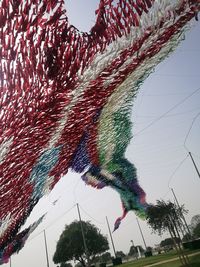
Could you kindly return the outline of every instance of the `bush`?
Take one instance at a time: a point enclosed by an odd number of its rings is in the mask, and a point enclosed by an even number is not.
[[[119,265],[123,264],[122,263],[122,258],[120,257],[115,257],[117,258],[113,258],[112,261],[114,266]]]
[[[192,249],[190,250],[196,249],[200,249],[200,239],[195,239],[197,240],[194,240],[186,242],[183,243],[183,247],[186,249]]]
[[[152,251],[147,251],[144,253],[145,257],[149,257],[152,256]]]

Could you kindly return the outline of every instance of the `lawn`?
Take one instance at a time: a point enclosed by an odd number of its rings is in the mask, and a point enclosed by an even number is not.
[[[190,267],[199,267],[200,265],[200,253],[199,255],[193,256],[189,258],[190,262]],[[158,265],[155,267],[181,267],[180,261],[173,261],[175,262],[171,262],[163,264]]]
[[[146,258],[144,258],[134,261],[126,263],[121,266],[125,267],[142,267],[163,261],[175,258],[177,257],[177,255],[175,251],[173,251],[171,252],[154,256]],[[191,266],[192,267],[199,267],[200,265],[200,254],[190,258]],[[157,265],[157,267],[181,267],[179,260],[176,261],[163,264]],[[195,250],[196,251],[188,251],[187,254],[190,254],[195,253],[199,251]]]

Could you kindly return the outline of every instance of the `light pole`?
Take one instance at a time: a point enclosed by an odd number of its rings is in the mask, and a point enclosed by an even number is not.
[[[45,230],[43,231],[44,235],[45,247],[46,254],[47,266],[48,267],[49,267],[49,263],[48,252],[47,245],[46,234]]]
[[[83,240],[84,247],[86,255],[87,261],[88,266],[90,266],[90,261],[89,254],[87,246],[84,232],[83,227],[82,221],[79,208],[79,204],[77,202],[77,207],[79,218],[81,229]]]
[[[111,232],[110,227],[107,216],[106,215],[106,220],[109,232],[112,245],[115,257],[116,259],[116,252],[113,240]]]
[[[147,248],[146,243],[144,237],[143,232],[142,234],[142,230],[139,223],[138,218],[136,218],[137,223],[142,237],[145,248],[146,251]]]
[[[199,178],[200,178],[200,173],[195,162],[193,157],[190,151],[189,154],[189,155],[191,159],[195,169]]]

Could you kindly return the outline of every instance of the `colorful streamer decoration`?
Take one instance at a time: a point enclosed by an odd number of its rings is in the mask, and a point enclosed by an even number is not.
[[[99,7],[96,13],[96,22],[89,33],[79,31],[69,23],[63,0],[0,0],[0,148],[0,251],[4,251],[15,243],[16,236],[39,199],[52,190],[61,177],[66,174],[69,168],[79,173],[83,173],[82,178],[88,184],[99,189],[108,186],[118,191],[121,197],[123,209],[123,216],[118,218],[115,225],[115,230],[129,210],[135,210],[139,216],[145,216],[147,205],[144,192],[138,183],[136,169],[125,157],[126,148],[131,138],[131,126],[130,115],[132,102],[145,78],[153,71],[155,66],[171,53],[183,38],[188,22],[197,15],[200,9],[200,0],[100,0]]]
[[[45,217],[45,215],[44,215],[37,220],[37,221],[32,224],[27,228],[21,232],[16,235],[12,241],[12,242],[7,245],[4,249],[0,250],[0,265],[6,263],[8,263],[11,256],[12,255],[15,253],[19,253],[19,251],[23,248],[26,241],[30,235],[38,226],[43,220]]]

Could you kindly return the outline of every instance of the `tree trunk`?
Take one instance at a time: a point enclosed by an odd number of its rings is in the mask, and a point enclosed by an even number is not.
[[[186,266],[190,266],[189,261],[189,259],[187,255],[185,254],[183,248],[182,250],[182,245],[181,247],[179,242],[177,245],[178,245],[180,253],[182,254],[182,258],[183,256],[185,263],[186,261]],[[178,237],[180,238],[178,239],[181,239],[180,236],[176,222],[175,220],[174,225],[174,227]]]
[[[181,244],[176,242],[177,238],[181,238],[180,237],[177,226],[174,218],[173,220],[170,215],[169,217],[168,215],[169,221],[169,223],[168,228],[172,239],[174,243],[175,248],[179,257],[180,261],[183,266],[189,267],[190,265],[189,266],[189,261],[188,257],[186,257],[180,245]]]

